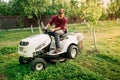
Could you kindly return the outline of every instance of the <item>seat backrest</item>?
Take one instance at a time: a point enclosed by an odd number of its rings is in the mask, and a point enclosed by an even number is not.
[[[65,37],[66,37],[68,32],[68,27],[63,35],[60,35],[60,38]]]
[[[68,32],[68,28],[67,26],[65,33],[66,35]]]

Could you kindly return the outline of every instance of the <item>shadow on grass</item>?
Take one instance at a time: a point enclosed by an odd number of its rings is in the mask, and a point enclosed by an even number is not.
[[[120,65],[120,62],[116,59],[114,59],[106,55],[102,54],[98,54],[95,56],[101,59],[111,63],[114,64]]]
[[[95,54],[96,56],[97,57],[101,59],[102,60],[104,60],[113,64],[115,64],[120,65],[120,63],[118,59],[115,59],[111,57],[104,54],[101,54],[101,51],[89,50],[87,50],[86,53],[91,54]]]
[[[104,54],[99,54],[102,52],[98,50],[99,51],[91,50],[87,50],[86,53],[91,54],[95,54],[96,56],[97,57],[101,59],[111,63],[114,64],[120,65],[120,63],[118,59],[115,59],[111,57]]]
[[[92,50],[88,49],[90,50],[85,51],[86,53],[91,54],[97,54],[101,51],[97,50],[91,49]]]

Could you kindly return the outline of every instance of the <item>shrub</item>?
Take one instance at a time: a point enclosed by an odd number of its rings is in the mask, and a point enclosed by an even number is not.
[[[17,46],[11,46],[7,47],[4,47],[0,49],[0,54],[8,54],[12,53],[17,52]]]

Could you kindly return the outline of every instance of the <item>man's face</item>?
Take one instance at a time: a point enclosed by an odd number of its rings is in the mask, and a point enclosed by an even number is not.
[[[58,17],[59,20],[63,19],[64,15],[65,14],[59,14]]]

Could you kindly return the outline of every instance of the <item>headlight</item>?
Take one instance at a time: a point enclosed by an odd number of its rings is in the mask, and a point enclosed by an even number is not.
[[[25,46],[29,45],[29,42],[27,42],[21,41],[20,44],[21,46]]]

